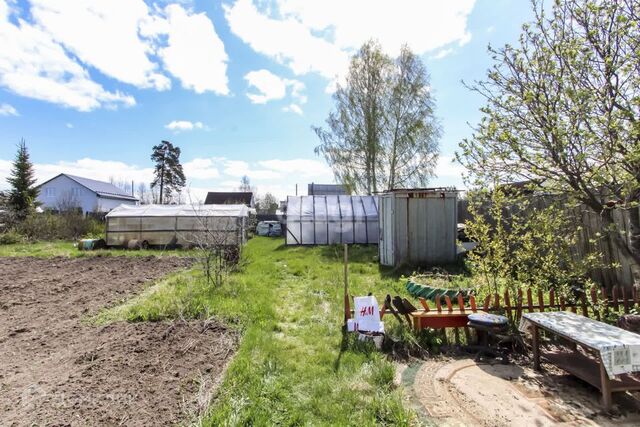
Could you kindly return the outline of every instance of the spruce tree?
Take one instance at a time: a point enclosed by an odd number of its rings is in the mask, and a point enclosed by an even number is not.
[[[14,212],[18,219],[24,219],[31,211],[34,208],[39,191],[34,185],[36,181],[33,166],[29,158],[29,154],[23,138],[18,145],[18,151],[11,171],[10,176],[7,180],[11,186],[8,202],[9,206]]]

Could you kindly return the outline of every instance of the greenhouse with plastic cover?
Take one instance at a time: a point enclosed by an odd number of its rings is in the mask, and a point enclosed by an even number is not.
[[[321,245],[346,243],[369,244],[377,244],[379,235],[378,224],[378,198],[374,196],[326,195],[317,195],[315,196],[289,196],[287,200],[287,224],[286,241],[287,245]]]
[[[238,246],[246,242],[249,208],[245,205],[143,205],[139,206],[121,205],[106,215],[106,238],[107,246],[119,246],[128,247],[133,240],[138,246],[181,246],[186,247],[202,245]]]

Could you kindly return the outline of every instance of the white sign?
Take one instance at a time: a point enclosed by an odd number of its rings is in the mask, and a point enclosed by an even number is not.
[[[354,297],[354,320],[351,327],[355,330],[370,332],[384,332],[384,326],[380,319],[380,315],[378,303],[374,296]]]

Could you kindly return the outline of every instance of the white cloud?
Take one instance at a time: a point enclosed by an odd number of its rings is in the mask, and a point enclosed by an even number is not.
[[[278,179],[282,175],[277,171],[265,169],[252,168],[248,162],[239,160],[224,160],[224,172],[226,175],[239,178],[246,175],[253,180]]]
[[[476,0],[461,0],[454,2],[435,0],[400,0],[392,2],[377,0],[357,0],[346,2],[342,0],[266,0],[260,9],[250,0],[238,0],[231,5],[224,6],[226,18],[232,31],[255,51],[270,57],[280,63],[289,66],[296,75],[315,72],[331,80],[343,76],[348,66],[349,56],[366,41],[372,38],[378,40],[385,51],[395,56],[405,42],[418,54],[435,51],[453,44],[464,45],[472,38],[467,28],[467,20]]]
[[[118,90],[107,90],[90,76],[89,70],[137,87],[163,90],[171,88],[171,80],[164,74],[169,73],[181,82],[182,86],[197,93],[212,92],[222,95],[229,94],[226,72],[228,57],[211,21],[204,13],[194,13],[179,4],[171,4],[163,8],[155,4],[151,8],[142,0],[115,0],[98,2],[90,0],[30,0],[29,12],[17,17],[20,10],[4,0],[0,1],[0,85],[19,95],[50,102],[81,111],[88,111],[102,107],[132,106],[136,99]]]
[[[228,58],[222,41],[217,34],[213,24],[204,13],[190,14],[180,5],[174,4],[166,7],[165,11],[166,15],[168,44],[166,47],[159,49],[158,54],[162,59],[167,70],[181,81],[183,87],[199,93],[210,91],[220,95],[225,95],[229,93],[226,71]]]
[[[283,111],[288,112],[292,112],[299,115],[303,115],[303,111],[302,111],[301,107],[294,103],[290,104],[290,105],[283,107]]]
[[[333,175],[330,167],[323,161],[311,159],[291,159],[289,160],[273,159],[269,160],[259,161],[258,164],[262,167],[268,169],[280,171],[283,173],[299,175],[304,178],[311,177],[321,177],[327,180],[333,180]]]
[[[189,202],[188,195],[190,193],[193,201],[202,200],[208,191],[217,191],[234,190],[238,188],[241,176],[247,175],[260,194],[270,192],[282,200],[288,195],[294,195],[296,182],[299,186],[299,194],[303,194],[309,182],[333,183],[334,179],[331,170],[323,161],[316,159],[275,159],[253,162],[216,157],[209,158],[194,158],[183,163],[187,184],[184,201]],[[35,163],[34,168],[39,183],[51,178],[60,173],[67,173],[107,181],[112,178],[118,181],[141,183],[150,183],[153,178],[153,168],[140,166],[119,161],[100,160],[87,158],[74,161],[63,161],[52,163]],[[0,189],[7,188],[6,179],[9,175],[12,164],[10,160],[0,159]]]
[[[12,105],[5,103],[1,104],[0,105],[0,116],[19,116],[19,114],[15,108]]]
[[[219,177],[220,174],[216,165],[218,159],[214,158],[196,158],[183,164],[183,169],[186,177],[190,179],[210,179]]]
[[[452,48],[445,48],[447,49],[442,49],[434,54],[431,58],[436,59],[441,59],[453,53],[454,49]]]
[[[467,43],[471,36],[466,27],[468,17],[476,0],[460,0],[453,2],[446,2],[438,0],[398,0],[391,2],[380,0],[358,0],[347,2],[339,0],[277,0],[278,8],[284,17],[295,19],[314,31],[329,33],[336,45],[343,49],[356,49],[371,38],[378,39],[384,50],[393,55],[397,55],[402,45],[406,44],[419,53],[429,52],[455,42]]]
[[[126,83],[142,88],[168,89],[172,84],[167,77],[157,72],[157,67],[147,55],[153,52],[149,42],[139,37],[139,26],[150,18],[148,6],[141,0],[115,0],[98,2],[91,0],[31,0],[31,14],[35,23],[52,36],[54,40],[62,44],[85,64],[90,64],[104,74]]]
[[[184,120],[174,120],[164,126],[167,129],[178,132],[181,131],[190,131],[196,129],[203,129],[204,127],[203,123],[199,121],[195,122],[188,121]]]
[[[250,87],[255,88],[256,92],[247,92],[247,97],[255,104],[264,104],[273,100],[279,100],[285,98],[288,92],[292,98],[301,104],[306,103],[307,97],[303,93],[305,86],[302,82],[292,79],[285,79],[278,76],[265,69],[255,71],[251,71],[244,76]],[[292,111],[302,115],[302,108],[298,105],[292,104],[288,107],[284,107],[283,111]]]
[[[66,123],[65,126],[70,129],[74,128],[73,124],[71,123]]]
[[[61,173],[67,173],[71,174],[108,182],[112,178],[117,181],[120,180],[150,183],[153,178],[153,168],[149,167],[141,167],[118,161],[99,160],[88,158],[84,158],[76,161],[62,161],[54,163],[34,163],[35,174],[39,184]],[[0,162],[0,175],[4,172]]]
[[[41,29],[18,18],[16,25],[10,21],[6,12],[3,17],[0,13],[0,85],[19,95],[46,101],[83,111],[88,111],[102,106],[113,107],[120,105],[130,106],[135,104],[134,98],[119,91],[111,92],[106,90],[99,84],[91,80],[88,71],[72,59],[61,45],[52,40],[50,35]],[[0,0],[6,11],[6,3]]]
[[[281,19],[276,19],[260,12],[250,0],[238,0],[232,6],[224,5],[225,15],[233,33],[239,37],[255,51],[268,56],[280,63],[289,66],[296,75],[316,72],[328,78],[332,79],[341,74],[348,64],[349,59],[348,55],[333,44],[322,38],[315,36],[310,29],[298,20],[293,18]]]
[[[248,82],[249,86],[254,88],[259,92],[257,93],[247,92],[247,97],[255,104],[263,104],[269,101],[281,99],[286,96],[286,85],[285,80],[272,73],[264,69],[256,71],[252,71],[246,74],[244,78]]]
[[[458,189],[464,189],[465,187],[462,177],[466,171],[464,167],[455,161],[455,157],[446,155],[442,155],[438,157],[438,162],[434,171],[436,176],[430,183],[431,185],[438,186],[454,186]]]

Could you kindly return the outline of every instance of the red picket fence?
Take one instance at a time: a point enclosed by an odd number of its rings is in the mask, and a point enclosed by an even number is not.
[[[588,293],[580,292],[573,301],[567,301],[563,295],[558,295],[555,289],[549,290],[547,299],[543,290],[538,290],[535,295],[531,289],[527,289],[524,295],[522,290],[518,290],[514,303],[508,290],[504,292],[502,301],[500,295],[496,293],[487,295],[482,306],[482,310],[488,312],[498,312],[506,314],[511,321],[519,321],[523,311],[534,312],[554,311],[559,310],[563,311],[567,310],[600,320],[612,312],[619,314],[628,314],[633,308],[640,308],[640,296],[638,290],[635,286],[630,290],[624,287],[614,286],[609,295],[604,287],[598,292],[594,287]]]

